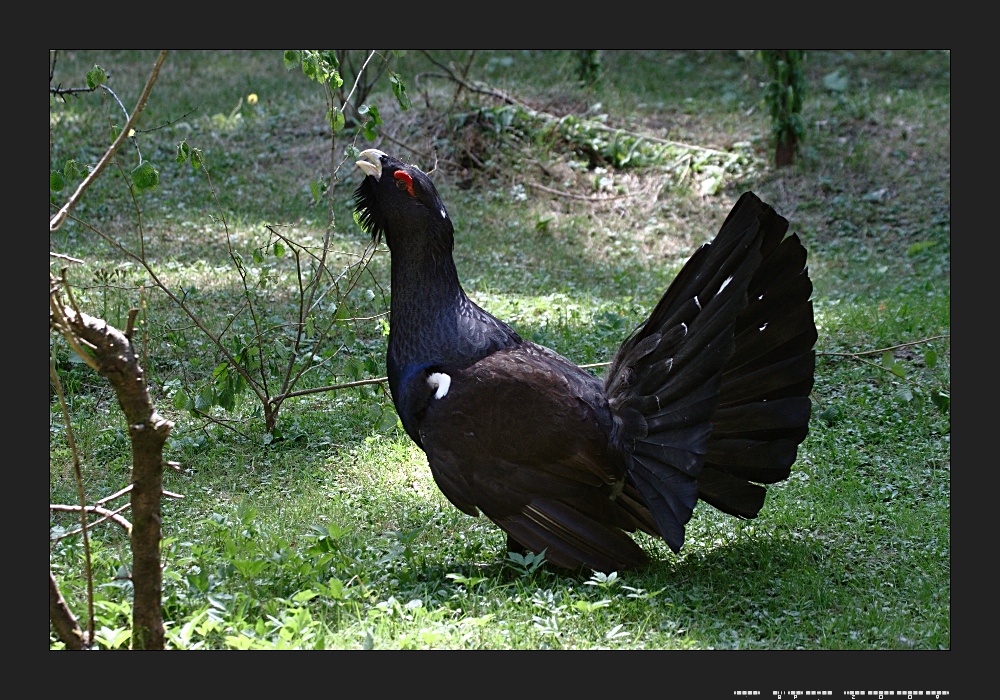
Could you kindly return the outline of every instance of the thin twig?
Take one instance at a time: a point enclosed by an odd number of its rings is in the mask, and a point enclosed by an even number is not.
[[[352,382],[309,389],[295,391],[280,395],[274,398],[275,401],[281,401],[292,397],[338,390],[373,384],[380,384],[388,381],[388,377],[379,377],[370,379],[360,380]]]
[[[70,256],[50,251],[49,256],[54,257],[78,264],[84,264],[84,261]]]
[[[136,133],[149,133],[166,127],[177,122],[186,117],[198,109],[198,107],[196,106],[176,119],[168,121],[163,124],[153,127],[145,129],[140,129],[136,130]]]
[[[462,79],[466,80],[477,50],[470,50],[468,58],[462,72]],[[453,109],[457,101],[462,89],[462,84],[458,84],[454,93],[452,103]]]
[[[817,352],[817,356],[835,356],[852,357],[857,358],[862,355],[881,354],[885,352],[905,347],[926,343],[935,340],[950,338],[950,334],[943,334],[935,336],[921,339],[900,344],[885,348],[855,353],[839,352],[829,352],[825,351]]]
[[[88,92],[92,92],[97,88],[62,88],[58,86],[54,87],[50,87],[50,94],[53,94],[65,100],[65,95]]]
[[[112,95],[124,113],[127,121],[131,121],[127,110],[112,88],[106,85],[102,84],[98,86],[106,92]],[[128,136],[136,149],[139,156],[140,165],[143,161],[137,140],[135,137],[135,133],[137,133],[134,128],[129,130],[130,132]]]
[[[365,69],[372,58],[376,54],[376,50],[371,50],[371,52],[364,62],[361,68],[356,75],[355,81],[350,92],[343,101],[345,105],[350,104],[350,100],[357,88],[358,84]]]
[[[118,491],[95,502],[95,505],[99,506],[105,503],[115,499],[130,492],[133,488],[134,484],[129,484],[129,485]]]
[[[249,441],[251,437],[228,423],[232,422],[238,422],[236,421],[227,421],[218,419],[204,412],[197,409],[192,409],[197,415],[208,420],[210,422],[214,423],[237,433]]]
[[[877,363],[872,362],[856,355],[852,358],[864,364],[869,365],[880,370],[891,374],[895,377],[908,382],[918,387],[921,385],[912,378],[905,376],[901,376],[895,373],[889,368]]]
[[[50,374],[60,402],[67,431],[67,437],[71,450],[79,500],[82,507],[86,502],[79,454],[73,433],[71,421],[62,386],[53,361],[50,357]],[[93,640],[95,625],[93,590],[93,583],[89,537],[87,526],[86,510],[81,510],[81,530],[83,534],[87,588],[88,610],[88,625],[87,640]]]

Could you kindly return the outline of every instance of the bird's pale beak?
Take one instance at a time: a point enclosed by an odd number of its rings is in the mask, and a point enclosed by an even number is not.
[[[359,154],[362,159],[355,162],[366,175],[374,177],[377,181],[381,179],[382,169],[381,157],[385,155],[382,151],[375,149],[366,149]]]

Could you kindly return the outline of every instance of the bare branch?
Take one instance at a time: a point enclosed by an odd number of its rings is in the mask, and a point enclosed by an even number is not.
[[[73,650],[83,650],[89,646],[89,637],[83,633],[75,617],[69,609],[50,569],[50,621],[59,639],[64,642],[67,648]]]
[[[282,401],[288,398],[305,395],[339,390],[373,384],[380,384],[388,381],[388,377],[380,377],[378,378],[368,379],[334,385],[327,386],[295,391],[280,395],[274,398],[275,401]]]
[[[132,504],[126,504],[115,510],[111,510],[98,506],[88,506],[82,507],[77,505],[59,504],[50,504],[50,510],[60,512],[81,512],[85,511],[103,516],[103,519],[109,519],[124,528],[127,532],[131,533],[132,525],[124,518],[117,514],[130,507]],[[76,532],[66,533],[64,537]]]
[[[70,256],[50,251],[49,256],[54,257],[78,264],[84,264],[84,261],[74,258]]]
[[[128,493],[132,490],[133,486],[134,485],[130,484],[129,485],[118,491],[95,502],[95,505],[99,506],[104,504],[119,497]]]

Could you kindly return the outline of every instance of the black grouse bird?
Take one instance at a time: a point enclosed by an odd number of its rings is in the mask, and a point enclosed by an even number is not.
[[[785,479],[807,432],[815,362],[813,346],[816,339],[805,250],[795,235],[784,237],[789,223],[749,191],[740,198],[714,240],[694,253],[644,323],[618,349],[603,382],[555,352],[528,341],[470,300],[460,285],[453,257],[453,224],[431,180],[421,170],[371,148],[356,162],[366,176],[354,195],[359,219],[377,242],[383,235],[391,252],[391,322],[387,357],[388,381],[405,432],[425,451],[435,481],[454,506],[474,517],[481,512],[506,531],[511,550],[541,552],[556,566],[610,571],[641,567],[649,558],[627,533],[640,530],[662,539],[677,553],[698,498],[738,518],[754,518],[764,503],[765,485]]]

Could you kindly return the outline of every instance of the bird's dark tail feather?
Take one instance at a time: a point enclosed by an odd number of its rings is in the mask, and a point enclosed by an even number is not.
[[[756,483],[772,483],[788,477],[799,444],[805,437],[810,411],[808,395],[812,387],[816,333],[809,298],[812,289],[805,266],[805,251],[796,236],[784,237],[789,223],[748,191],[737,202],[714,240],[693,254],[644,324],[620,346],[606,378],[606,392],[617,421],[620,443],[631,456],[629,476],[648,507],[657,531],[675,552],[682,546],[685,526],[699,497],[724,512],[747,518],[754,518],[763,504],[765,489]]]

